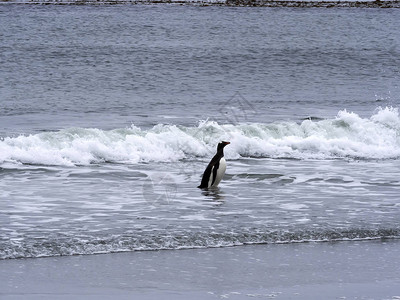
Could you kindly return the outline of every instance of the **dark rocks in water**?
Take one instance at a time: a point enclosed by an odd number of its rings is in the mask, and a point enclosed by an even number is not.
[[[392,0],[384,1],[380,0],[370,1],[321,1],[313,1],[307,0],[303,1],[289,0],[215,0],[211,1],[205,0],[0,0],[0,3],[36,4],[72,5],[91,5],[95,4],[99,5],[104,4],[108,5],[117,4],[165,4],[188,5],[211,6],[244,6],[267,7],[289,7],[293,8],[297,7],[302,8],[314,7],[329,8],[341,8],[339,7],[347,8],[351,7],[366,8],[400,8],[400,0]]]
[[[340,7],[349,7],[372,8],[400,8],[400,1],[397,0],[393,1],[382,1],[378,0],[374,1],[313,1],[275,0],[226,0],[226,5],[237,6],[252,6],[275,7],[299,7],[303,8],[310,7],[319,7],[323,8]]]
[[[313,116],[309,116],[301,119],[302,121],[306,120],[315,121],[321,121],[325,119],[323,118]]]

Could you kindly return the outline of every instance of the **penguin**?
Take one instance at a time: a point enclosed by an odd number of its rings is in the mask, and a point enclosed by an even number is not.
[[[213,187],[217,187],[225,173],[226,169],[226,162],[224,157],[223,148],[227,145],[231,143],[223,141],[218,144],[217,148],[217,152],[208,165],[203,174],[201,184],[197,188],[205,189]]]

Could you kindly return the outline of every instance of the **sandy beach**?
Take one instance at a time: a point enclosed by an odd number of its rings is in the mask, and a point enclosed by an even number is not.
[[[150,251],[93,255],[4,260],[0,261],[0,298],[5,300],[16,299],[183,299],[400,299],[400,241],[396,240],[386,241],[364,241],[265,245],[257,245],[223,248],[162,251]]]

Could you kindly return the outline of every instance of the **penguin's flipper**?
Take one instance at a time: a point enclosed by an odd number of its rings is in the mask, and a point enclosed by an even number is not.
[[[203,189],[205,188],[208,188],[209,180],[210,177],[212,173],[212,167],[210,164],[206,169],[203,174],[201,184],[197,187]]]
[[[209,184],[210,187],[213,186],[217,177],[217,173],[219,168],[219,161],[213,166],[212,171],[212,178],[210,178],[211,184]]]

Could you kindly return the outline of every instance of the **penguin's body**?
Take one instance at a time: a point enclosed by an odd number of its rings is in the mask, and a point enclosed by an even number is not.
[[[206,188],[217,187],[225,173],[226,169],[226,162],[224,157],[223,148],[230,143],[228,142],[220,142],[217,147],[217,152],[208,165],[205,171],[204,171],[201,183],[198,187],[204,189]]]

